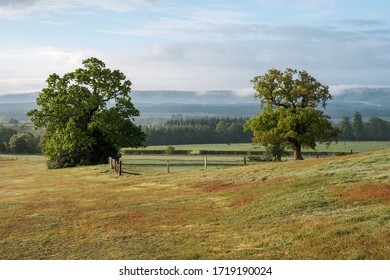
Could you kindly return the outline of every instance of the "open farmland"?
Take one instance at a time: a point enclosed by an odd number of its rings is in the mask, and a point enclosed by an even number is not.
[[[378,151],[331,158],[310,159],[298,162],[262,163],[219,169],[177,172],[170,174],[143,176],[124,175],[120,177],[109,171],[107,165],[48,170],[43,163],[25,160],[0,160],[0,259],[390,259],[390,150]]]
[[[211,170],[237,166],[241,166],[245,164],[249,164],[249,161],[242,156],[236,156],[232,155],[226,156],[220,156],[214,155],[210,156],[178,155],[127,155],[121,157],[122,163],[122,169],[125,173],[129,174],[147,176],[169,173],[176,173],[195,171]]]
[[[324,143],[317,143],[316,150],[308,149],[303,149],[303,152],[324,152],[329,153],[336,152],[344,152],[348,153],[352,150],[355,152],[363,152],[379,150],[386,149],[390,149],[390,141],[367,141],[353,142],[349,141],[345,142],[341,141],[337,143],[332,142],[329,146]],[[241,144],[204,144],[182,145],[171,145],[178,151],[189,151],[193,153],[193,154],[197,154],[201,151],[208,151],[235,152],[261,152],[265,149],[261,146],[255,146],[249,143],[243,143]],[[124,151],[129,150],[138,150],[141,154],[143,150],[148,151],[164,151],[168,146],[151,146],[144,149],[124,149]]]

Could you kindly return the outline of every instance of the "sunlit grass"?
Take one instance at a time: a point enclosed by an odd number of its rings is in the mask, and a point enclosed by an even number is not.
[[[355,152],[364,152],[387,149],[390,149],[390,141],[359,141],[361,142],[353,141],[339,141],[338,143],[332,142],[329,146],[324,143],[317,143],[315,150],[311,149],[303,149],[304,152],[314,152],[312,151],[321,152],[349,152],[352,150]],[[191,151],[195,154],[202,150],[205,151],[231,151],[254,152],[259,152],[264,151],[264,147],[260,146],[256,146],[249,143],[243,143],[239,144],[204,144],[182,145],[171,145],[177,150],[184,150]],[[162,146],[151,146],[144,148],[147,150],[161,150],[165,151],[168,146],[163,144]],[[143,150],[139,149],[141,151]]]
[[[390,259],[390,150],[332,158],[311,159],[300,162],[263,163],[219,169],[176,172],[171,174],[150,172],[148,176],[125,175],[121,177],[109,171],[106,165],[55,170],[48,170],[44,164],[21,160],[0,160],[0,255],[2,259]]]

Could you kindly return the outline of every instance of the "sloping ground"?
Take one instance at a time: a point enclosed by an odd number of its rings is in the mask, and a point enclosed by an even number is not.
[[[0,161],[0,259],[390,259],[390,150],[333,158],[307,160],[300,162],[267,163],[209,171],[203,171],[147,177],[117,176],[106,170],[107,166],[84,167],[59,170],[47,170],[44,165],[20,161]]]

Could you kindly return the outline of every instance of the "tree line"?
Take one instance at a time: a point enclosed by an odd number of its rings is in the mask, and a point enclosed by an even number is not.
[[[202,117],[204,118],[178,119],[172,119],[164,124],[143,126],[142,128],[146,135],[146,139],[143,144],[147,146],[160,145],[201,144],[210,144],[247,143],[251,142],[253,135],[250,131],[244,132],[243,127],[249,118]],[[361,114],[357,111],[352,118],[346,116],[338,123],[333,125],[340,130],[338,141],[390,141],[390,122],[377,117],[372,117],[367,121],[363,121]],[[0,153],[25,154],[36,154],[41,153],[39,143],[41,138],[42,132],[38,132],[22,125],[15,125],[11,127],[0,126]]]
[[[159,145],[199,144],[240,143],[250,143],[254,135],[249,131],[244,131],[243,127],[249,118],[233,118],[211,117],[203,117],[205,118],[177,119],[168,121],[164,124],[143,126],[142,128],[147,136],[144,145],[148,146]],[[340,133],[338,137],[338,141],[390,141],[390,122],[377,117],[371,117],[368,121],[364,122],[360,113],[356,112],[352,119],[346,116],[338,123],[333,126],[339,129]]]
[[[338,123],[338,127],[341,132],[339,136],[339,141],[390,141],[390,122],[389,122],[377,117],[372,117],[366,122],[364,122],[360,113],[359,112],[355,112],[351,121],[351,117],[343,117],[341,121]]]
[[[40,133],[36,132],[32,133],[30,129],[22,125],[16,125],[12,127],[5,127],[0,125],[0,153],[23,154],[38,154],[41,152],[39,147],[40,137],[41,139]]]
[[[232,118],[210,117],[202,117],[204,118],[181,119],[168,121],[164,124],[144,126],[142,128],[146,135],[144,145],[148,146],[157,145],[198,144],[238,143],[246,143],[251,141],[252,133],[243,131],[243,126],[248,119],[246,118]]]

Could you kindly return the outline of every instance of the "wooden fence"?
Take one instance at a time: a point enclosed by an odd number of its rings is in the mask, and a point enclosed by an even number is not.
[[[110,157],[109,156],[108,162],[110,166],[111,170],[115,171],[118,175],[122,175],[122,161],[120,161],[117,159]]]
[[[176,166],[197,166],[202,165],[204,170],[208,169],[209,165],[213,166],[218,165],[224,166],[239,165],[239,162],[233,163],[224,163],[212,161],[211,163],[207,157],[203,157],[202,163],[196,161],[190,160],[184,160],[188,162],[184,162],[181,160],[173,160],[169,159],[165,160],[155,163],[156,160],[153,160],[153,163],[149,164],[150,163],[132,163],[134,164],[123,163],[119,160],[109,156],[108,161],[111,170],[115,171],[119,175],[126,174],[137,175],[141,174],[129,170],[129,166],[150,166],[148,165],[155,166],[166,166],[166,172],[169,173],[171,172],[171,167]],[[248,157],[244,156],[241,164],[247,165],[247,158]],[[164,161],[167,163],[165,165]]]
[[[167,173],[171,173],[173,168],[177,167],[196,166],[203,166],[202,170],[208,170],[209,166],[220,166],[247,165],[249,161],[257,161],[256,159],[252,159],[253,156],[244,156],[238,161],[228,162],[220,161],[218,156],[218,160],[207,158],[209,157],[201,157],[197,160],[187,159],[184,155],[182,159],[174,159],[170,158],[164,159],[151,159],[150,158],[151,163],[145,162],[145,159],[142,159],[140,163],[136,160],[129,163],[129,160],[125,158],[123,163],[118,159],[111,157],[108,158],[108,162],[110,169],[114,171],[119,175],[127,174],[134,175],[142,175],[139,173],[138,167],[143,166],[150,166],[155,167],[159,166],[163,167],[165,166]],[[309,156],[319,158],[321,154],[317,153],[313,153]],[[350,154],[354,153],[354,151],[350,150]],[[261,157],[259,161],[265,161]],[[349,154],[344,152],[342,154]],[[146,159],[147,162],[149,159]]]

